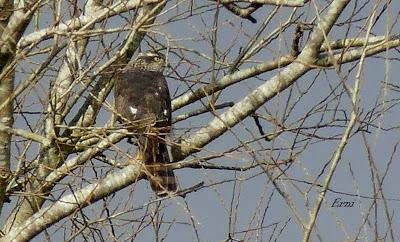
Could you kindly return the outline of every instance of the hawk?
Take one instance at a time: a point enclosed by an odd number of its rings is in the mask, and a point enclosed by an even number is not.
[[[177,188],[175,177],[172,169],[164,165],[170,162],[165,139],[171,129],[171,101],[168,86],[165,78],[162,73],[165,66],[165,56],[160,53],[148,52],[139,54],[135,61],[116,76],[115,81],[114,94],[116,109],[118,116],[118,121],[122,123],[127,127],[129,131],[134,133],[137,140],[137,158],[143,161],[148,171],[147,176],[153,190],[160,196],[165,196],[169,192],[174,192]]]

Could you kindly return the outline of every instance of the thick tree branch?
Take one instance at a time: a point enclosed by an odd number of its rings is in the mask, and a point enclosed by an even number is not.
[[[24,48],[33,43],[48,39],[52,37],[56,34],[63,34],[67,35],[74,30],[79,29],[84,30],[86,26],[90,26],[95,23],[99,22],[103,20],[130,10],[139,7],[143,6],[145,4],[159,3],[162,0],[134,0],[130,1],[122,0],[115,3],[111,6],[108,6],[96,11],[89,15],[83,15],[65,22],[61,22],[61,23],[55,26],[43,29],[27,35],[22,38],[18,43],[18,48],[20,49]]]
[[[105,178],[100,180],[96,183],[87,186],[82,189],[77,191],[72,194],[63,197],[53,204],[41,209],[17,227],[13,227],[12,230],[0,239],[1,242],[6,242],[13,241],[17,242],[28,241],[48,227],[71,214],[81,208],[89,205],[96,201],[113,193],[135,182],[143,177],[143,169],[141,164],[139,162],[133,165],[130,165],[121,170],[110,173]]]
[[[348,1],[341,0],[333,2],[327,13],[315,29],[310,39],[296,60],[285,68],[278,74],[257,88],[247,96],[228,110],[218,117],[214,118],[207,126],[201,129],[196,133],[181,143],[181,153],[173,152],[178,156],[173,160],[179,160],[191,153],[196,152],[201,148],[224,133],[229,128],[234,126],[258,109],[262,105],[276,95],[291,85],[303,75],[311,69],[318,57],[320,48],[325,39],[326,34],[329,32],[342,10],[347,5]]]
[[[385,51],[389,49],[395,48],[400,46],[400,39],[393,39],[386,41],[380,41],[375,44],[369,46],[356,48],[356,49],[349,50],[344,53],[339,53],[332,56],[330,55],[326,56],[322,56],[315,64],[321,67],[329,67],[333,66],[337,63],[346,63],[354,61],[359,60],[362,55],[364,55],[367,57],[372,56]]]
[[[4,125],[0,123],[0,132],[5,132],[25,138],[29,140],[32,140],[40,143],[46,147],[50,146],[52,141],[43,136],[21,129],[15,129],[11,128],[8,126],[4,126]]]
[[[172,100],[172,108],[174,111],[179,109],[202,98],[236,83],[241,81],[255,76],[260,74],[289,64],[293,61],[293,57],[291,55],[287,55],[279,58],[278,60],[271,61],[264,63],[259,64],[252,67],[229,74],[220,79],[220,80],[200,88],[193,91],[189,91],[181,96]]]
[[[40,4],[41,1],[37,1],[31,6],[26,6],[27,2],[21,0],[15,7],[12,1],[2,1],[0,15],[0,69],[2,78],[0,78],[0,125],[4,127],[9,127],[8,131],[0,131],[0,210],[1,212],[5,196],[5,190],[8,185],[10,174],[11,176],[10,167],[11,132],[9,132],[14,123],[13,114],[13,103],[9,101],[9,97],[12,96],[14,89],[14,65],[12,65],[13,60],[12,59],[16,52],[16,45],[26,28],[34,12]]]

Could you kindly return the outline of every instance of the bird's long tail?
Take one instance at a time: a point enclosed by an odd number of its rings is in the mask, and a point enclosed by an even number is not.
[[[166,144],[159,142],[159,140],[155,140],[150,138],[147,141],[147,146],[152,149],[144,149],[147,151],[151,152],[151,154],[146,155],[147,159],[145,163],[148,171],[148,179],[150,183],[152,190],[159,196],[164,196],[168,195],[168,192],[175,192],[177,189],[177,185],[175,176],[172,168],[169,166],[170,160]]]

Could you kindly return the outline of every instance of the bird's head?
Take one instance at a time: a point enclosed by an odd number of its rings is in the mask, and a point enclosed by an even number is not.
[[[137,57],[133,63],[133,67],[140,70],[147,71],[159,72],[163,72],[164,69],[166,64],[166,60],[165,55],[155,52],[146,52],[142,53],[139,53]]]

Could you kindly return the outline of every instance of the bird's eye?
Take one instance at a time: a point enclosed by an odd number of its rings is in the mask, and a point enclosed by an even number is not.
[[[161,61],[161,58],[156,56],[156,57],[153,58],[154,61],[159,62]]]

